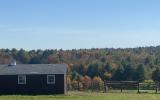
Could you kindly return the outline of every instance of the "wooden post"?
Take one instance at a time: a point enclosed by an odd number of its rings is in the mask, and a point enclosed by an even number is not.
[[[80,76],[78,74],[77,78],[78,84],[78,92],[80,89]]]
[[[121,86],[121,94],[123,91],[124,83],[122,82],[120,82]]]
[[[106,93],[109,92],[109,85],[108,87],[107,82],[105,86],[105,91]]]
[[[104,91],[106,94],[107,89],[106,91],[106,84],[104,80]]]
[[[66,86],[68,85],[67,80],[67,76],[68,75],[64,74],[64,94],[65,94],[69,93],[67,92],[69,88]]]
[[[158,85],[159,84],[155,83],[156,87],[156,93],[158,93]]]
[[[156,94],[158,91],[157,86],[156,88]]]
[[[78,92],[80,90],[80,86],[79,81],[78,79]]]
[[[139,85],[140,85],[138,81],[138,92],[139,94],[140,92],[140,86]]]
[[[105,89],[106,94],[108,92],[109,92],[108,86],[106,84]]]
[[[122,90],[122,86],[121,89],[121,94],[123,91]]]
[[[123,84],[124,83],[121,83],[121,94],[123,91],[122,92]]]

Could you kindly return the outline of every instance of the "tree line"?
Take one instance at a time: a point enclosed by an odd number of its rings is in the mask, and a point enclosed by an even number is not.
[[[158,47],[148,47],[128,48],[124,49],[118,48],[119,49],[109,48],[102,48],[82,49],[62,50],[52,49],[40,50],[42,49],[34,50],[28,50],[21,49],[19,50],[14,48],[10,50],[11,49],[0,49],[0,63],[3,64],[7,64],[9,63],[11,59],[16,59],[17,63],[28,64],[49,64],[64,63],[68,64],[68,77],[67,79],[69,87],[74,88],[77,84],[81,86],[81,87],[90,88],[90,85],[97,84],[101,84],[106,81],[139,81],[141,82],[149,80],[156,81],[160,81],[160,46],[156,46]]]

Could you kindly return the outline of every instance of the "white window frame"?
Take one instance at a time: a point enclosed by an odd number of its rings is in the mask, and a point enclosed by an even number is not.
[[[18,75],[18,84],[26,84],[26,75]],[[20,82],[20,77],[24,78],[24,82]]]
[[[55,75],[47,75],[47,84],[55,84]],[[53,77],[53,82],[51,82],[49,81],[49,77]]]

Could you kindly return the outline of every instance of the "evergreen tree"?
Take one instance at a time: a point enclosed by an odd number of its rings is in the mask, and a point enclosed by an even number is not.
[[[112,65],[111,67],[110,63],[107,62],[106,66],[105,64],[105,71],[110,72],[112,71]]]
[[[152,79],[155,81],[160,81],[160,68],[157,67],[155,71],[154,71],[152,75]]]
[[[133,81],[134,80],[135,70],[134,66],[131,64],[126,64],[128,65],[124,66],[124,80],[127,81]]]
[[[94,76],[98,76],[99,75],[98,68],[98,64],[96,63],[92,63],[94,64],[90,64],[87,71],[87,75],[91,77],[92,79]]]
[[[124,80],[125,76],[124,78],[124,72],[125,70],[123,66],[119,66],[117,70],[116,70],[114,75],[112,79],[116,81],[124,81],[125,79]]]
[[[136,72],[136,76],[135,74],[136,79],[134,79],[141,82],[145,80],[146,76],[146,71],[143,64],[141,64],[137,67]]]

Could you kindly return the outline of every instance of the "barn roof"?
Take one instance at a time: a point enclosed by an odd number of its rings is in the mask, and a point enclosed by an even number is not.
[[[10,75],[25,74],[66,74],[67,70],[67,64],[18,64],[14,66],[2,65],[0,65],[0,75]]]

